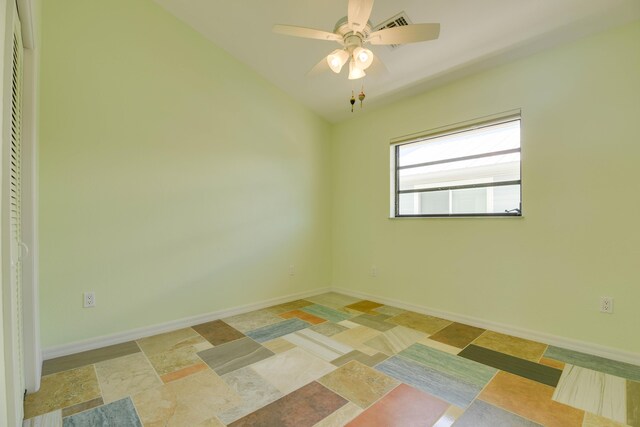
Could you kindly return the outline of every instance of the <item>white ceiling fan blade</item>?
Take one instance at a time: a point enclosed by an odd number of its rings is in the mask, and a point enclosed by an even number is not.
[[[377,31],[370,34],[367,41],[374,45],[404,44],[424,41],[436,39],[439,37],[440,29],[440,24],[409,24],[411,25],[390,28]]]
[[[388,75],[389,71],[385,65],[378,57],[374,55],[374,59],[371,65],[367,70],[368,75],[375,78],[379,78]]]
[[[358,31],[362,32],[367,24],[372,10],[374,0],[349,0],[348,7],[348,24],[354,31]]]
[[[326,72],[331,70],[328,63],[326,55],[325,57],[323,57],[321,61],[316,64],[307,74],[308,77],[315,77]]]
[[[306,38],[342,42],[342,37],[336,34],[320,30],[310,28],[286,25],[278,25],[273,26],[273,32],[284,35]]]

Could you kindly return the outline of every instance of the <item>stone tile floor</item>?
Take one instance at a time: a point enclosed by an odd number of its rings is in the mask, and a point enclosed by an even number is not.
[[[139,340],[46,361],[41,390],[25,398],[25,426],[163,426],[202,427],[206,426],[331,427],[335,426],[400,427],[482,427],[513,426],[586,427],[625,426],[640,427],[640,366],[617,362],[347,296],[328,293]]]

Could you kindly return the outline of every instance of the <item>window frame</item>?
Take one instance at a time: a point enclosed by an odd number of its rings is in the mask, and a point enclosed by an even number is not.
[[[443,127],[419,133],[392,139],[390,144],[391,170],[391,208],[390,219],[409,218],[444,218],[467,217],[523,217],[522,202],[523,197],[522,172],[522,131],[520,135],[520,147],[516,149],[511,149],[456,158],[421,163],[413,165],[400,166],[399,153],[400,147],[406,145],[483,128],[516,121],[520,121],[520,130],[522,130],[522,117],[520,109],[496,115]],[[521,154],[519,165],[520,171],[520,179],[516,180],[493,183],[472,184],[411,190],[400,190],[400,170],[468,160],[504,154],[517,153]],[[517,212],[468,213],[408,214],[400,214],[400,194],[422,193],[451,190],[479,188],[490,188],[509,185],[520,185],[520,191],[519,208]]]

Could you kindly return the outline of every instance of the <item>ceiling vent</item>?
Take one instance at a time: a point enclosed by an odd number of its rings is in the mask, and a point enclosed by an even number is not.
[[[392,17],[386,20],[382,23],[376,26],[372,31],[378,31],[384,29],[396,27],[409,25],[411,22],[407,16],[406,12],[403,11]],[[391,50],[394,50],[400,47],[402,45],[392,44],[393,45],[388,45]]]

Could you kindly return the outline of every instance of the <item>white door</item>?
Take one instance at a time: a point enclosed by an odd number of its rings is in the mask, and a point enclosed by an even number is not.
[[[23,414],[23,397],[25,389],[24,360],[22,280],[22,261],[26,253],[26,247],[22,241],[22,232],[21,221],[22,213],[21,156],[22,122],[23,50],[20,23],[14,8],[12,42],[9,48],[11,61],[11,80],[10,87],[5,89],[5,106],[10,111],[5,111],[6,125],[9,129],[3,133],[9,138],[3,145],[2,159],[3,181],[2,219],[3,225],[3,240],[8,243],[3,250],[7,250],[8,265],[3,263],[3,268],[9,274],[3,274],[3,309],[5,340],[5,372],[7,387],[7,409],[9,418],[21,422]]]

